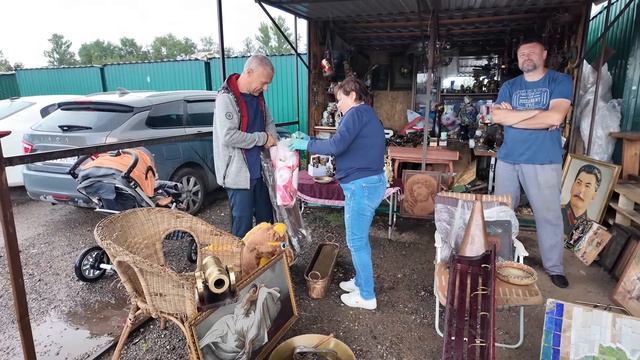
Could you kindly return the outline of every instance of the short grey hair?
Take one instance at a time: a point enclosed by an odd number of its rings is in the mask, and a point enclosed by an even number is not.
[[[259,54],[257,54],[249,57],[244,66],[243,73],[250,69],[255,70],[262,68],[267,69],[271,71],[271,73],[275,73],[275,70],[273,64],[267,56]]]

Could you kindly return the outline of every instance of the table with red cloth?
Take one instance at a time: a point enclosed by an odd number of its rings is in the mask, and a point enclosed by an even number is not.
[[[325,184],[318,183],[310,176],[306,170],[300,170],[298,177],[297,197],[301,200],[303,205],[307,203],[331,206],[344,206],[344,195],[342,189],[339,184],[335,179],[329,183]],[[388,238],[391,239],[392,230],[395,226],[397,205],[400,192],[400,187],[388,187],[385,192],[384,199],[389,206],[388,231]]]

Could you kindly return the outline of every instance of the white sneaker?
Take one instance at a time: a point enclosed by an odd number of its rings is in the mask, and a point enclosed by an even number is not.
[[[361,308],[369,310],[374,310],[377,306],[377,302],[375,298],[368,300],[366,300],[361,297],[359,292],[351,292],[346,294],[341,295],[341,301],[346,305],[350,307]]]
[[[347,292],[350,292],[359,291],[358,287],[355,284],[355,280],[353,277],[351,280],[345,281],[339,283],[339,287],[343,290]]]

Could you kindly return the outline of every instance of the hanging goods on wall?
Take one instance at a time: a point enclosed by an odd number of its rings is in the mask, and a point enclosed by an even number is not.
[[[332,77],[334,74],[333,67],[331,61],[330,51],[325,49],[325,53],[324,57],[321,62],[321,66],[324,78],[325,77]]]

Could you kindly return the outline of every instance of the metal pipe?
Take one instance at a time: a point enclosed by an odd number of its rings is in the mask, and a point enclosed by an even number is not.
[[[20,335],[23,354],[25,359],[36,359],[36,355],[30,321],[28,305],[24,283],[19,247],[17,239],[15,223],[12,209],[11,196],[8,185],[5,165],[0,161],[0,207],[3,235],[7,260],[7,265],[9,272],[14,304],[16,319]],[[0,132],[0,138],[9,135],[10,131]],[[0,159],[3,159],[2,149],[0,146]]]
[[[88,155],[110,151],[149,145],[171,142],[193,140],[207,138],[212,136],[212,131],[206,131],[198,133],[165,137],[147,138],[147,139],[127,141],[75,148],[61,150],[38,152],[30,154],[7,157],[7,158],[0,157],[0,164],[5,167],[64,158],[75,156]]]
[[[218,27],[219,35],[220,57],[222,81],[223,83],[226,79],[226,68],[225,59],[224,38],[223,27],[222,4],[222,0],[217,0],[217,7]]]
[[[589,134],[586,154],[588,157],[591,153],[591,149],[593,133],[593,130],[597,108],[599,89],[604,59],[607,42],[606,40],[606,36],[603,36],[600,41],[601,41],[601,50],[598,64],[600,69],[596,69],[597,71],[596,83],[594,91],[594,95],[592,108],[592,112],[590,121]],[[607,7],[605,17],[604,29],[607,29],[609,22],[610,11],[611,5],[611,0],[607,0]]]
[[[299,76],[299,64],[297,58],[295,61],[295,80],[296,88],[295,86],[296,92],[296,120],[298,123],[298,130],[300,130],[300,107]],[[298,31],[297,27],[298,19],[294,14],[294,34],[295,52],[298,53]]]
[[[271,21],[274,26],[293,50],[294,50],[296,55],[303,63],[307,69],[308,71],[309,67],[306,62],[297,51],[297,47],[293,45],[289,38],[285,34],[272,16],[264,6],[261,1],[257,0],[256,1],[257,3],[268,17]]]
[[[436,24],[437,22],[437,13],[433,12],[431,17],[429,35],[429,41],[427,57],[428,64],[427,69],[427,83],[426,94],[427,98],[423,131],[423,143],[421,167],[422,172],[426,170],[426,166],[428,142],[428,121],[431,109],[433,80],[434,59],[435,45],[437,38]]]

